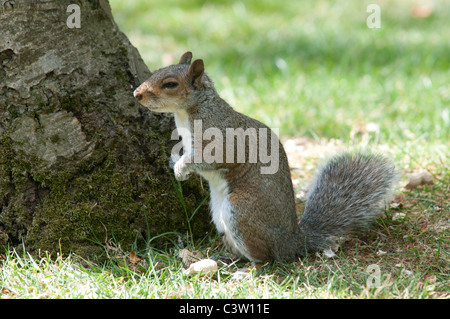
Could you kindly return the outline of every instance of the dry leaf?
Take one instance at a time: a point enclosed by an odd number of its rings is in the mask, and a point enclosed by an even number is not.
[[[403,274],[404,272],[405,277],[409,277],[409,276],[413,275],[413,272],[409,270],[405,269],[403,269]]]
[[[392,218],[393,221],[400,220],[404,219],[406,216],[406,214],[404,213],[395,213]]]
[[[411,16],[415,18],[426,18],[430,16],[433,13],[434,9],[432,4],[415,4],[411,9]]]
[[[377,255],[379,256],[387,254],[387,252],[380,249],[379,249],[376,254]]]
[[[390,204],[390,208],[395,209],[399,209],[403,208],[403,203],[399,202],[393,202]]]
[[[186,266],[190,266],[191,264],[196,262],[202,259],[203,258],[203,254],[199,251],[197,250],[192,252],[187,249],[181,249],[179,252],[179,256],[182,260],[183,264]]]
[[[336,256],[334,252],[331,248],[330,248],[323,250],[323,254],[328,258],[331,258]]]
[[[145,258],[142,258],[138,257],[135,251],[131,251],[130,253],[129,262],[134,265],[135,265],[144,259]]]
[[[427,281],[429,284],[433,284],[436,283],[437,277],[434,275],[430,275],[432,276],[427,277]]]
[[[412,189],[416,188],[421,185],[431,185],[434,183],[433,180],[433,176],[427,171],[419,171],[421,172],[416,172],[411,174],[407,174],[408,180],[408,184],[404,187],[408,189]]]

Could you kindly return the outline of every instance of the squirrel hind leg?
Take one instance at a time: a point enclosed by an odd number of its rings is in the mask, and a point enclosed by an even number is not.
[[[255,247],[251,243],[250,245],[246,244],[242,238],[237,239],[237,238],[227,236],[227,234],[223,234],[222,237],[224,243],[228,250],[232,253],[238,258],[243,257],[248,260],[252,262],[252,264],[256,265],[261,264],[269,260],[270,260],[268,253],[263,249],[260,248],[264,246]]]

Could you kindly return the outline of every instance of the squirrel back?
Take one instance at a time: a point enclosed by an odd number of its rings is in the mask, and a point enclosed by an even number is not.
[[[234,110],[218,95],[210,78],[205,74],[203,60],[196,60],[191,63],[192,53],[186,52],[181,58],[179,64],[159,69],[135,90],[134,95],[141,104],[155,112],[170,112],[175,114],[175,122],[182,138],[183,155],[172,154],[171,159],[176,180],[185,180],[194,172],[209,181],[211,215],[214,223],[226,246],[237,256],[244,256],[256,265],[272,260],[290,261],[314,251],[328,249],[334,245],[335,236],[368,227],[380,212],[379,207],[391,192],[396,176],[394,166],[381,156],[361,153],[347,153],[334,157],[319,170],[308,193],[303,217],[298,225],[295,204],[295,197],[287,157],[282,145],[272,130],[262,123]],[[267,157],[273,160],[267,168]],[[245,160],[239,158],[239,151]],[[229,150],[233,156],[228,157]]]

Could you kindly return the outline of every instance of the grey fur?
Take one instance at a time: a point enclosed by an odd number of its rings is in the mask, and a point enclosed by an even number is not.
[[[338,236],[349,232],[367,229],[379,215],[381,211],[380,207],[390,195],[397,179],[395,167],[382,156],[365,153],[346,153],[337,156],[328,161],[319,171],[313,180],[306,197],[305,211],[299,226],[306,239],[308,250],[315,250],[327,248],[330,244],[330,236]]]

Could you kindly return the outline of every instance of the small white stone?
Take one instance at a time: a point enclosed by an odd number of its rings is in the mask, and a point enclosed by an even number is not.
[[[211,259],[203,259],[190,265],[188,269],[184,271],[186,275],[194,275],[198,274],[215,273],[218,269],[217,262]]]

